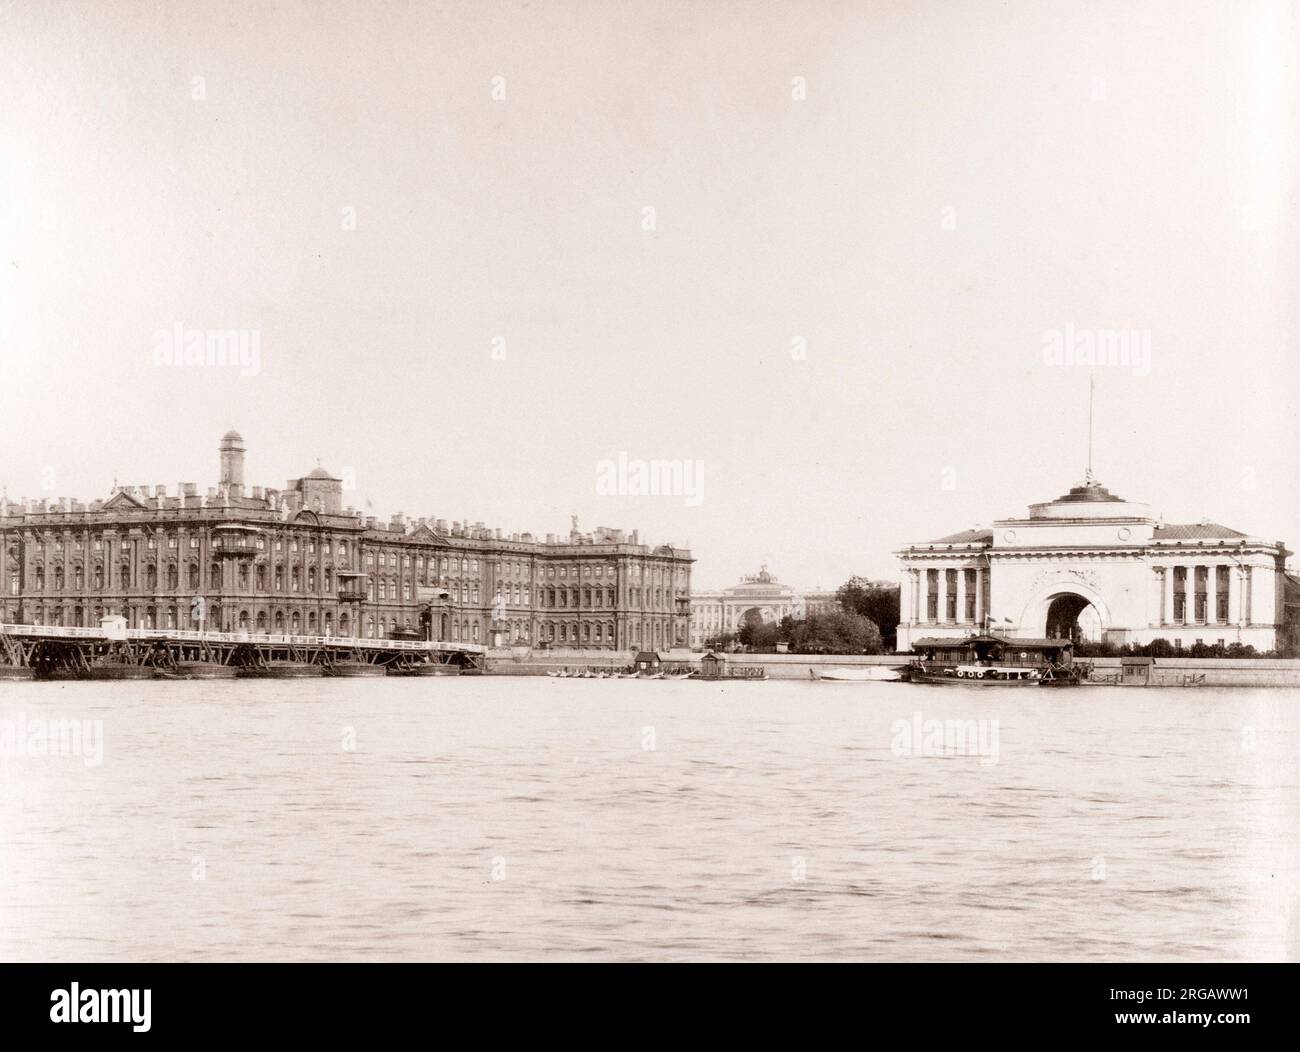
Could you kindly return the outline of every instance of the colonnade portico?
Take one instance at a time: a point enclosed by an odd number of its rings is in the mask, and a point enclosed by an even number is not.
[[[908,567],[903,570],[900,580],[900,609],[903,620],[910,625],[939,625],[946,624],[982,626],[986,615],[989,576],[988,566],[959,562],[954,565],[937,565],[933,567]]]
[[[1253,624],[1252,595],[1253,566],[1234,562],[1211,561],[1153,567],[1161,597],[1157,618],[1151,622],[1153,626],[1168,626],[1201,624],[1243,627]]]
[[[912,639],[927,636],[962,636],[984,630],[1022,639],[1044,635],[1053,601],[1070,596],[1095,612],[1088,630],[1115,644],[1144,644],[1163,637],[1179,648],[1201,643],[1248,644],[1262,651],[1275,649],[1283,627],[1286,547],[1280,541],[1252,536],[1215,523],[1169,524],[1152,517],[1145,504],[1122,500],[1091,479],[1056,500],[1030,506],[1028,516],[995,521],[991,527],[968,530],[909,546],[897,552],[901,571],[899,650],[908,650]]]

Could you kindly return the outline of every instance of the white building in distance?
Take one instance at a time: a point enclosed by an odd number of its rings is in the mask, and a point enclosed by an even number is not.
[[[1146,504],[1122,500],[1091,477],[1059,499],[1030,506],[1028,517],[1000,520],[990,529],[968,530],[909,546],[896,553],[902,569],[897,649],[904,652],[920,637],[960,637],[984,630],[1022,638],[1067,637],[1101,640],[1118,645],[1147,643],[1161,637],[1179,646],[1243,643],[1265,652],[1279,646],[1286,606],[1286,549],[1281,541],[1251,536],[1215,523],[1166,524],[1153,519]]]
[[[702,647],[708,639],[723,633],[736,633],[749,620],[764,623],[778,623],[787,615],[799,619],[839,606],[834,590],[796,590],[778,581],[763,565],[758,574],[743,576],[739,583],[720,590],[691,593],[689,638],[691,647]]]

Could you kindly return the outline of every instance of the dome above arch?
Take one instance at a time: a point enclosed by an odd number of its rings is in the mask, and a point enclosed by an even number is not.
[[[1051,501],[1030,505],[1029,516],[1030,520],[1058,519],[1150,519],[1150,510],[1148,504],[1126,500],[1113,494],[1099,481],[1089,475],[1082,484],[1071,487],[1067,493]]]

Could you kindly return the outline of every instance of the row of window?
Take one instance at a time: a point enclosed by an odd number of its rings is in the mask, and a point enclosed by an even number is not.
[[[236,534],[216,534],[212,540],[213,547],[240,548],[266,550],[266,539],[264,535]],[[287,550],[295,553],[303,550],[308,554],[316,554],[317,546],[315,540],[290,537]],[[176,550],[179,546],[179,537],[173,533],[165,537],[167,550]],[[93,552],[102,552],[106,548],[103,537],[93,537],[91,546]],[[188,547],[192,550],[200,549],[200,534],[190,533],[188,537]],[[146,549],[158,550],[158,535],[152,533],[146,540]],[[36,558],[42,558],[46,547],[42,542],[35,542],[31,547]],[[73,537],[72,550],[83,551],[85,546],[82,537]],[[286,549],[283,538],[276,538],[272,547],[277,553]],[[346,559],[347,547],[342,541],[337,543],[337,555]],[[331,542],[326,541],[320,545],[322,554],[329,555],[333,552]],[[64,545],[52,544],[53,551],[62,551]]]
[[[1229,588],[1230,568],[1226,566],[1215,566],[1215,607],[1213,619],[1209,616],[1209,567],[1173,567],[1172,590],[1172,619],[1174,623],[1202,623],[1227,622],[1229,615]],[[1188,569],[1194,571],[1189,580]]]
[[[247,610],[231,611],[225,618],[220,608],[214,607],[211,612],[211,627],[219,631],[250,631],[277,634],[296,634],[350,637],[355,623],[347,612],[340,612],[337,621],[336,634],[334,612],[326,611],[318,618],[317,611],[276,611],[271,614],[261,610],[254,616]],[[173,605],[160,610],[152,606],[144,609],[138,619],[127,612],[129,628],[168,630],[191,626],[183,623],[188,613]],[[86,610],[81,605],[66,610],[60,606],[52,609],[46,617],[38,613],[33,621],[35,625],[65,626],[86,627]],[[362,628],[365,638],[376,638],[399,628],[398,618],[392,616],[386,624],[383,618],[372,616],[355,625]],[[451,638],[456,641],[479,642],[480,625],[468,621],[451,624]],[[106,611],[97,606],[91,609],[91,625],[97,624]],[[411,629],[411,621],[407,617],[403,627]],[[110,615],[116,612],[111,607],[106,610]]]
[[[67,575],[62,567],[56,567],[51,577],[52,591],[84,591],[86,576],[82,567],[77,566]],[[247,563],[238,567],[236,573],[239,588],[246,591],[255,579],[257,591],[266,591],[267,566],[260,564],[251,570]],[[160,585],[157,567],[147,566],[143,575],[143,588],[148,591],[156,591]],[[165,590],[176,590],[181,586],[178,566],[171,564],[165,570]],[[92,590],[103,591],[108,577],[103,567],[95,566],[91,574]],[[190,563],[187,571],[188,587],[192,592],[201,588],[200,566]],[[118,588],[123,591],[131,591],[131,566],[122,564],[117,578]],[[224,578],[222,565],[214,562],[210,568],[210,586],[219,589],[223,587]],[[300,566],[290,568],[289,582],[291,591],[301,591],[303,578]],[[33,574],[34,591],[46,591],[47,578],[44,568],[38,566]],[[325,570],[319,577],[325,593],[333,592],[334,576],[331,570]],[[316,568],[309,568],[306,575],[307,591],[316,593],[318,578]],[[273,575],[275,591],[283,591],[285,583],[284,567],[276,567]],[[20,595],[21,583],[19,574],[15,572],[10,574],[10,595]],[[405,588],[409,599],[410,584]],[[396,597],[396,583],[392,586]]]
[[[448,575],[479,575],[480,559],[459,557],[413,556],[409,553],[371,550],[364,553],[366,568],[372,571],[384,568],[414,570],[417,579],[430,586],[438,583],[437,574],[445,584]],[[286,546],[291,553],[305,552],[309,556],[331,556],[341,569],[348,566],[348,545],[344,542],[317,541],[294,536],[287,539],[275,537],[270,545],[274,552],[283,552]],[[267,536],[250,533],[222,533],[213,536],[212,545],[215,550],[259,552],[267,549]],[[574,577],[599,578],[607,576],[612,580],[617,573],[615,565],[587,565],[582,567],[546,566],[546,575],[549,579]],[[649,579],[651,583],[670,584],[674,576],[672,569],[634,564],[629,567],[629,576],[635,580]],[[527,576],[528,563],[512,561],[494,564],[499,577],[504,567],[507,576]],[[33,545],[34,561],[44,560],[44,546],[38,543]],[[191,550],[200,548],[200,535],[191,533],[188,542]],[[175,533],[165,537],[167,548],[174,550],[179,546]],[[92,540],[93,551],[104,551],[105,540],[97,537]],[[678,567],[675,580],[681,585],[687,580],[686,570]],[[149,535],[147,548],[156,549],[158,535]],[[75,550],[83,550],[82,540],[78,537],[75,543]],[[656,593],[668,594],[668,589],[656,589]],[[10,555],[16,557],[16,548]]]
[[[963,575],[964,591],[962,617],[962,622],[973,623],[976,618],[976,605],[977,571],[973,569],[965,569],[960,571]],[[944,598],[944,618],[948,621],[958,620],[957,569],[943,569],[945,590]],[[939,618],[939,576],[940,570],[931,568],[926,570],[926,589],[927,619],[932,623],[937,622]]]
[[[578,608],[580,595],[582,607],[616,606],[615,588],[538,588],[538,604],[551,608]],[[413,600],[413,583],[381,578],[369,580],[368,596],[371,601]],[[260,593],[267,589],[268,567],[263,564],[240,564],[235,571],[238,588],[247,592],[252,585]],[[452,602],[477,605],[481,602],[480,585],[454,582],[448,587]],[[327,568],[319,576],[314,566],[306,571],[306,591],[316,593],[320,582],[324,594],[334,591],[334,574]],[[503,599],[516,606],[529,606],[529,589],[524,585],[503,588]],[[174,563],[165,568],[165,590],[176,591],[180,586],[180,571]],[[158,568],[151,565],[145,568],[143,587],[145,591],[157,591],[159,586]],[[290,566],[288,577],[289,591],[302,592],[303,576],[301,566]],[[62,567],[56,567],[52,576],[52,589],[57,592],[68,590],[69,578]],[[196,592],[202,585],[199,565],[190,563],[187,570],[188,588]],[[271,574],[274,592],[285,591],[286,576],[284,566],[276,566]],[[123,591],[131,591],[131,566],[123,563],[118,574],[118,587]],[[214,562],[210,568],[210,588],[224,588],[223,567]],[[664,589],[645,590],[646,598],[660,608],[671,597]],[[96,566],[91,574],[92,590],[103,591],[107,580],[104,568]],[[85,575],[82,567],[75,567],[70,576],[71,591],[85,590]],[[33,574],[34,591],[46,591],[47,578],[43,567],[38,567]],[[21,581],[16,571],[10,577],[10,595],[20,595]],[[632,607],[640,607],[643,589],[630,588],[629,597]]]

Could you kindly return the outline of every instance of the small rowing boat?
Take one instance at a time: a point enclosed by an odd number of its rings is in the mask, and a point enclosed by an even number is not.
[[[886,666],[868,666],[860,668],[835,668],[820,670],[813,670],[813,678],[820,681],[846,682],[901,681],[903,677],[900,670]]]

